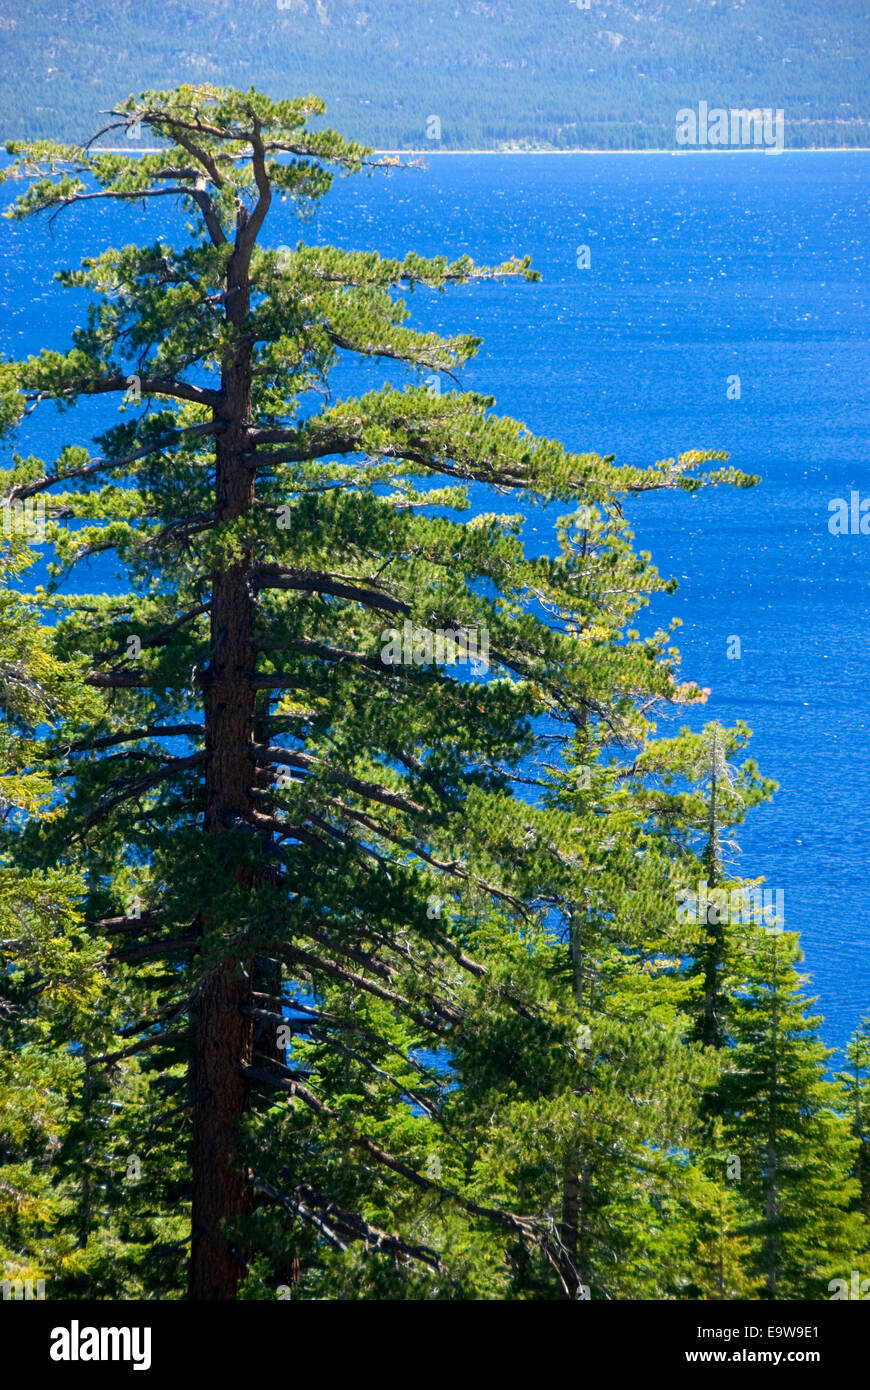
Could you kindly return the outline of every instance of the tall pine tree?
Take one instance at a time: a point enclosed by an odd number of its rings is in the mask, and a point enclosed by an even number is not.
[[[534,274],[525,260],[490,269],[409,254],[401,261],[300,243],[292,251],[269,249],[264,232],[276,196],[309,210],[329,188],[333,170],[360,171],[370,152],[305,124],[323,106],[204,86],[127,100],[105,130],[144,125],[162,148],[137,158],[47,143],[13,148],[16,173],[33,181],[11,210],[19,218],[96,199],[143,202],[171,198],[195,219],[187,241],[107,249],[59,279],[90,294],[87,318],[67,352],[47,351],[0,369],[4,416],[103,395],[127,413],[90,448],[70,443],[53,462],[15,456],[3,484],[13,501],[49,494],[56,561],[56,658],[85,660],[101,707],[46,738],[34,761],[63,793],[51,825],[22,832],[21,862],[74,867],[84,875],[88,939],[104,956],[113,1042],[87,1045],[69,1165],[82,1249],[106,1225],[119,1234],[107,1290],[130,1278],[158,1296],[177,1296],[178,1203],[191,1195],[189,1297],[233,1299],[250,1273],[251,1292],[321,1297],[369,1252],[367,1290],[493,1291],[532,1250],[564,1281],[563,1248],[535,1201],[515,1211],[493,1198],[464,1138],[471,1103],[485,1088],[486,1056],[466,1094],[450,1080],[476,1048],[475,1009],[500,1021],[484,1026],[491,1076],[498,1029],[513,1030],[509,1071],[522,1092],[525,1055],[551,1056],[575,1028],[582,998],[549,999],[550,955],[529,950],[527,934],[546,930],[544,851],[533,873],[523,861],[530,838],[548,844],[547,810],[518,813],[517,789],[545,717],[575,731],[676,691],[666,632],[642,639],[614,617],[614,592],[644,597],[667,586],[615,526],[606,546],[569,543],[557,560],[525,556],[517,515],[494,512],[459,521],[474,482],[524,499],[614,510],[628,492],[754,481],[729,469],[697,473],[716,454],[696,452],[640,470],[538,439],[479,394],[388,387],[324,404],[322,385],[342,354],[402,363],[413,373],[455,373],[478,346],[467,334],[448,339],[409,327],[402,293]],[[118,593],[62,596],[65,574],[92,555],[113,556],[123,582]],[[133,1211],[174,1254],[152,1268],[138,1246]],[[107,1111],[124,1115],[118,1139],[142,1168],[129,1187]],[[488,1265],[479,1248],[487,1239],[503,1254]]]

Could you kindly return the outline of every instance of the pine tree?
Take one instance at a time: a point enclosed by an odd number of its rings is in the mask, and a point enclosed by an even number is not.
[[[850,1120],[839,1110],[840,1090],[825,1074],[831,1052],[817,1038],[818,1019],[807,1012],[813,1001],[802,993],[807,980],[795,968],[802,958],[794,934],[756,928],[750,944],[748,978],[733,1004],[733,1046],[721,1084],[725,1138],[742,1162],[742,1191],[755,1217],[747,1232],[753,1243],[753,1266],[764,1278],[763,1297],[774,1299],[824,1299],[829,1280],[849,1273],[865,1238],[861,1216],[850,1211],[858,1186],[850,1175],[858,1145],[850,1133]]]
[[[712,722],[696,733],[684,727],[677,738],[652,740],[637,759],[637,772],[664,788],[649,802],[653,822],[671,844],[676,871],[680,877],[677,914],[690,927],[690,968],[688,974],[695,988],[692,1002],[693,1036],[705,1046],[722,1049],[728,1038],[730,1002],[742,969],[742,934],[728,926],[759,919],[765,901],[757,883],[741,880],[731,870],[738,848],[732,834],[753,808],[772,798],[777,783],[761,776],[754,760],[746,759],[738,768],[732,759],[748,745],[751,731],[742,722],[729,729]]]
[[[684,729],[677,740],[656,740],[638,761],[647,775],[654,770],[688,789],[669,795],[658,820],[689,857],[678,857],[684,883],[696,852],[700,880],[680,890],[680,916],[695,933],[687,976],[694,986],[688,1009],[693,1036],[716,1057],[718,1076],[702,1100],[703,1140],[695,1156],[715,1198],[712,1215],[702,1216],[694,1259],[714,1280],[709,1297],[824,1298],[829,1277],[841,1274],[860,1238],[860,1220],[850,1217],[850,1146],[836,1087],[827,1079],[825,1063],[831,1054],[817,1040],[819,1019],[806,1015],[810,1002],[800,993],[807,980],[793,968],[801,958],[795,935],[783,935],[777,894],[761,892],[759,883],[735,878],[732,867],[737,848],[731,831],[744,820],[749,808],[769,799],[776,785],[760,776],[753,760],[734,768],[731,758],[746,745],[750,732],[740,723],[732,731],[712,724],[696,735]]]
[[[704,1138],[692,1155],[697,1176],[697,1190],[690,1197],[684,1218],[690,1225],[692,1278],[688,1291],[689,1296],[728,1301],[756,1300],[761,1296],[764,1286],[764,1277],[755,1266],[752,1241],[746,1231],[751,1227],[752,1213],[742,1189],[742,1161],[740,1155],[729,1151],[722,1122],[718,1116],[711,1121],[703,1110],[701,1134]]]
[[[870,1019],[865,1018],[845,1047],[845,1055],[849,1067],[837,1075],[845,1094],[845,1110],[851,1119],[851,1130],[857,1146],[853,1176],[859,1184],[859,1191],[854,1204],[866,1220],[870,1219]]]
[[[699,1285],[695,1240],[721,1198],[694,1163],[693,1152],[701,1140],[698,1104],[718,1076],[718,1067],[688,1035],[686,1011],[693,987],[680,968],[695,935],[677,920],[679,870],[668,837],[652,821],[651,808],[660,804],[660,793],[636,772],[644,753],[625,761],[618,755],[636,741],[645,746],[653,726],[627,703],[616,718],[586,723],[576,735],[566,771],[557,771],[543,793],[552,810],[544,824],[524,814],[528,872],[537,874],[536,855],[547,865],[544,894],[551,937],[548,994],[553,1009],[574,1022],[561,1057],[523,1057],[523,1085],[506,1105],[500,1073],[486,1074],[477,1057],[466,1051],[460,1087],[467,1108],[479,1110],[482,1143],[477,1175],[501,1186],[513,1205],[523,1203],[545,1210],[559,1235],[556,1268],[560,1298],[706,1297],[707,1285]],[[525,1265],[517,1270],[518,1286],[538,1297],[553,1296],[553,1272]]]
[[[675,692],[666,634],[615,638],[612,591],[645,596],[667,586],[614,525],[608,545],[590,549],[584,532],[556,561],[525,556],[516,515],[492,513],[461,523],[471,483],[618,515],[618,497],[654,488],[754,481],[730,469],[697,472],[722,454],[695,452],[639,470],[533,438],[520,422],[494,416],[490,397],[409,385],[324,405],[321,388],[342,353],[397,362],[417,373],[453,375],[477,348],[477,339],[412,330],[401,293],[535,274],[524,259],[490,269],[409,254],[402,262],[303,243],[281,252],[262,243],[276,195],[310,211],[338,171],[395,163],[305,124],[323,105],[203,87],[132,97],[114,112],[109,131],[141,123],[164,147],[139,159],[56,145],[11,146],[16,172],[35,181],[12,208],[19,218],[85,201],[175,199],[194,217],[187,243],[108,249],[59,279],[94,296],[71,348],[0,367],[5,418],[48,402],[111,396],[129,416],[98,438],[98,453],[70,444],[53,463],[15,456],[3,490],[15,501],[45,492],[75,528],[54,520],[56,655],[84,654],[101,709],[47,740],[38,761],[65,795],[47,833],[26,831],[21,853],[81,869],[89,942],[107,952],[108,1016],[120,1036],[87,1055],[72,1168],[118,1163],[100,1107],[124,1110],[118,1142],[133,1143],[149,1177],[133,1196],[115,1180],[100,1214],[86,1181],[79,1201],[82,1248],[106,1219],[120,1232],[117,1275],[165,1297],[173,1276],[145,1266],[127,1215],[137,1201],[169,1245],[191,1164],[190,1297],[233,1299],[250,1270],[252,1295],[322,1296],[372,1251],[363,1291],[494,1289],[502,1279],[478,1252],[481,1240],[518,1244],[557,1264],[546,1219],[479,1198],[465,1145],[463,1106],[449,1075],[474,1044],[475,999],[511,1016],[515,1059],[556,1050],[569,1022],[546,998],[547,970],[521,943],[542,902],[546,860],[530,873],[516,787],[542,715],[572,729]],[[82,558],[114,554],[125,593],[62,596],[62,579]],[[546,812],[529,810],[538,844],[546,844]]]
[[[70,1105],[81,1078],[82,1060],[63,1046],[68,1036],[89,1037],[104,998],[101,945],[83,940],[80,903],[84,886],[77,872],[61,864],[42,871],[18,855],[24,821],[44,835],[58,811],[53,804],[53,784],[46,770],[32,767],[40,730],[97,714],[98,696],[85,687],[82,660],[59,660],[52,652],[51,634],[18,586],[35,559],[13,513],[6,509],[0,563],[0,689],[3,705],[0,741],[2,776],[2,841],[0,845],[0,1231],[0,1267],[4,1278],[25,1288],[52,1285],[73,1244],[58,1230],[71,1205],[71,1193],[54,1183],[57,1159],[71,1128]]]

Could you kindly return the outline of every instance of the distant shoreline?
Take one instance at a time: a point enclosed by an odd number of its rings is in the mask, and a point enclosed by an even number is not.
[[[745,148],[741,147],[658,149],[617,149],[611,150],[582,148],[558,150],[541,149],[493,150],[480,149],[460,150],[424,149],[418,150],[379,150],[374,153],[386,155],[411,154],[467,155],[674,155],[766,154],[870,153],[870,147],[851,147],[814,147],[786,148],[780,152],[772,148],[757,147]]]
[[[587,148],[552,149],[444,149],[437,148],[403,149],[376,149],[373,154],[391,156],[428,156],[432,155],[451,156],[509,156],[638,155],[666,155],[677,156],[739,154],[743,155],[782,154],[855,153],[870,153],[870,147],[843,146],[839,147],[786,147],[781,151],[764,147],[736,147],[704,147],[656,149],[609,149]],[[91,153],[106,154],[140,153],[145,154],[162,153],[163,147],[136,146],[132,144],[118,147],[91,147]]]

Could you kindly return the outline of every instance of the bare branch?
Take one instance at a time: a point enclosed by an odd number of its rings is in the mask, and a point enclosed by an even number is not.
[[[107,735],[90,741],[85,740],[63,746],[58,751],[65,755],[76,752],[94,752],[128,742],[140,741],[148,738],[191,737],[203,737],[205,728],[200,724],[150,725],[138,729],[128,730],[112,735]]]
[[[285,568],[276,564],[257,566],[250,576],[256,589],[271,589],[294,590],[308,593],[316,592],[357,602],[374,609],[405,614],[411,613],[410,605],[378,589],[361,588],[356,581],[326,573]],[[361,582],[372,584],[370,579]]]
[[[441,1269],[440,1256],[426,1247],[412,1245],[373,1226],[361,1216],[340,1207],[331,1200],[317,1193],[306,1185],[300,1187],[296,1198],[289,1197],[261,1178],[255,1178],[255,1188],[320,1230],[339,1250],[347,1249],[338,1236],[339,1231],[351,1240],[364,1240],[367,1246],[394,1255],[400,1255],[421,1261],[437,1272]],[[325,1220],[310,1208],[316,1208],[328,1215],[333,1226],[327,1226]]]
[[[192,1029],[169,1031],[152,1035],[117,1052],[91,1058],[91,1065],[99,1065],[104,1068],[112,1065],[118,1061],[161,1044],[171,1046],[178,1042],[189,1039],[192,1035]]]
[[[110,960],[129,962],[153,957],[171,954],[180,951],[193,951],[199,943],[200,938],[196,936],[187,936],[164,941],[149,943],[134,947],[112,952]]]
[[[326,960],[294,946],[279,946],[274,948],[279,955],[316,973],[320,971],[375,996],[403,1011],[419,1026],[430,1032],[441,1035],[443,1031],[439,1025],[416,1009],[412,1003],[401,995],[358,974],[332,961]],[[451,1006],[444,1004],[434,1011],[450,1024],[457,1024],[462,1016]]]
[[[214,408],[220,403],[220,391],[200,387],[172,378],[157,378],[137,373],[140,390],[143,396],[165,396]],[[97,395],[122,391],[126,392],[129,388],[129,376],[121,374],[99,378],[86,378],[58,392],[24,392],[24,398],[36,404],[45,399],[60,399],[81,395]],[[147,452],[157,452],[153,449]]]

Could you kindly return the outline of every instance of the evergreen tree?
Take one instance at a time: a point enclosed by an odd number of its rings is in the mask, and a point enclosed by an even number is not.
[[[854,1204],[866,1220],[870,1219],[870,1019],[864,1018],[845,1048],[845,1055],[848,1067],[837,1075],[845,1094],[845,1110],[851,1120],[852,1135],[857,1142],[854,1176],[860,1187]]]
[[[718,1065],[691,1036],[690,1007],[695,985],[681,964],[697,943],[696,927],[679,921],[679,888],[692,881],[685,862],[697,862],[671,839],[672,815],[664,815],[663,795],[645,770],[655,757],[652,716],[627,700],[603,720],[585,720],[577,731],[565,771],[559,770],[541,792],[554,810],[546,821],[547,838],[542,843],[531,814],[523,816],[527,866],[536,874],[535,855],[544,854],[544,900],[553,941],[549,998],[576,1023],[565,1055],[534,1063],[524,1053],[523,1086],[512,1105],[498,1105],[500,1075],[490,1073],[488,1088],[478,1091],[486,1072],[469,1052],[460,1087],[467,1107],[479,1106],[485,1140],[478,1173],[546,1212],[559,1236],[558,1265],[560,1297],[621,1298],[739,1296],[753,1283],[741,1273],[738,1241],[723,1265],[720,1257],[699,1269],[698,1241],[708,1241],[732,1195],[705,1175],[700,1103],[720,1075]],[[688,734],[662,750],[662,767],[698,752]],[[518,1273],[540,1297],[553,1283],[544,1272],[523,1267]],[[626,589],[622,599],[630,616],[642,599]],[[697,698],[689,687],[680,698]]]
[[[528,946],[542,930],[553,811],[521,807],[516,792],[544,716],[571,732],[676,693],[667,633],[641,639],[615,622],[613,592],[641,598],[667,586],[614,522],[605,545],[567,542],[558,560],[525,556],[518,517],[493,512],[463,523],[443,512],[467,508],[470,483],[618,516],[618,498],[634,491],[754,481],[729,469],[697,473],[720,454],[696,452],[640,470],[533,438],[520,422],[494,416],[490,397],[407,385],[324,405],[321,387],[341,353],[394,361],[420,373],[454,373],[478,346],[470,335],[446,339],[408,327],[402,293],[533,273],[525,260],[490,269],[409,254],[402,262],[305,244],[278,253],[262,243],[275,195],[309,210],[328,189],[332,170],[360,171],[370,152],[305,124],[323,105],[191,86],[124,102],[105,131],[142,124],[164,147],[139,159],[50,144],[11,148],[17,173],[34,181],[11,210],[18,218],[92,199],[175,199],[195,217],[187,243],[105,250],[59,278],[93,296],[72,347],[1,367],[6,416],[43,404],[112,395],[130,416],[98,438],[99,453],[70,444],[53,463],[15,456],[3,490],[14,501],[45,493],[75,528],[52,522],[57,584],[85,556],[114,554],[126,592],[53,597],[57,659],[85,658],[101,710],[73,720],[33,758],[64,794],[50,825],[22,831],[20,861],[81,869],[89,943],[105,956],[106,1019],[116,1034],[111,1045],[68,1035],[85,1053],[68,1181],[79,1175],[79,1247],[107,1228],[118,1234],[101,1289],[131,1280],[160,1297],[178,1295],[171,1262],[148,1268],[135,1226],[171,1248],[190,1163],[190,1297],[232,1299],[249,1271],[251,1296],[323,1296],[353,1275],[359,1295],[492,1294],[534,1250],[563,1276],[561,1248],[536,1205],[515,1212],[494,1198],[467,1138],[470,1105],[485,1090],[499,1030],[512,1034],[511,1075],[522,1095],[527,1059],[558,1054],[581,1011],[548,997],[551,954]],[[125,1188],[115,1138],[143,1162],[144,1185]],[[650,1049],[638,1086],[650,1085],[658,1054]],[[116,1173],[95,1201],[96,1168]],[[530,819],[538,853],[525,863]],[[486,1041],[472,1083],[469,1058]],[[116,1137],[105,1111],[124,1116]],[[566,811],[556,839],[570,838]]]
[[[41,624],[39,612],[17,588],[35,558],[18,528],[18,519],[8,508],[4,512],[5,539],[0,550],[0,690],[3,706],[0,739],[2,826],[0,833],[0,1214],[0,1269],[5,1280],[54,1285],[61,1264],[71,1257],[75,1244],[61,1228],[72,1205],[72,1194],[55,1183],[57,1158],[71,1130],[70,1106],[81,1082],[82,1059],[66,1047],[69,1037],[90,1038],[105,995],[101,943],[85,941],[80,904],[84,886],[77,871],[62,864],[40,871],[18,864],[16,852],[25,821],[40,835],[46,833],[58,811],[53,802],[53,783],[46,769],[32,766],[41,731],[97,714],[98,696],[84,686],[84,664],[81,659],[60,660],[52,651],[51,632]]]
[[[741,932],[729,930],[729,926],[760,919],[765,900],[757,882],[742,881],[731,871],[738,849],[733,833],[753,808],[772,798],[777,783],[760,775],[755,760],[747,759],[737,768],[732,759],[747,746],[751,732],[743,722],[730,729],[712,722],[697,733],[683,728],[677,738],[653,740],[637,760],[638,773],[663,785],[651,808],[654,823],[671,843],[676,867],[681,876],[677,914],[689,927],[689,978],[694,985],[690,1006],[694,1037],[706,1046],[721,1049],[728,1039],[730,1002],[743,968]]]
[[[839,1087],[825,1075],[831,1052],[817,1039],[818,1018],[807,1013],[813,1001],[803,993],[806,980],[795,968],[802,958],[794,935],[761,927],[751,935],[747,981],[733,1001],[733,1045],[721,1083],[725,1136],[742,1163],[742,1191],[755,1217],[747,1232],[753,1243],[753,1266],[764,1278],[763,1297],[774,1299],[816,1299],[825,1297],[829,1280],[848,1274],[866,1237],[860,1214],[850,1211],[858,1187],[851,1175],[858,1144],[850,1132],[850,1119],[841,1113]]]
[[[850,1216],[850,1144],[836,1086],[827,1079],[825,1063],[831,1054],[817,1041],[818,1018],[806,1016],[810,1002],[800,993],[807,980],[793,968],[801,957],[794,935],[783,936],[777,894],[733,875],[737,846],[731,835],[750,809],[770,797],[776,785],[760,776],[753,760],[734,767],[732,757],[745,746],[750,732],[740,723],[732,731],[712,724],[696,735],[684,729],[677,740],[655,740],[638,765],[686,788],[670,795],[660,818],[674,844],[690,856],[680,867],[692,888],[680,890],[680,915],[692,935],[686,976],[693,986],[688,1008],[692,1036],[716,1057],[717,1077],[702,1101],[703,1139],[695,1156],[716,1197],[711,1215],[702,1216],[695,1256],[699,1268],[715,1276],[712,1297],[823,1298],[830,1275],[839,1275],[860,1237],[861,1221]]]

